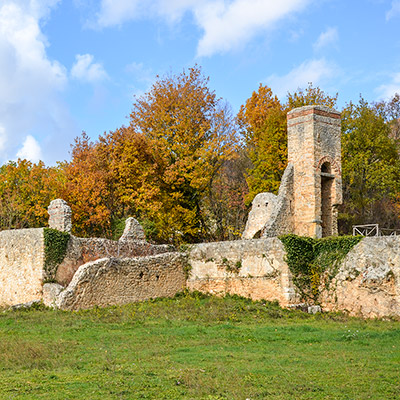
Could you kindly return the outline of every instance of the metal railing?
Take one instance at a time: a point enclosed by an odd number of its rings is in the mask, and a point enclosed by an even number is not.
[[[378,236],[395,236],[400,235],[400,230],[396,229],[381,228],[380,229],[379,224],[369,224],[365,225],[354,225],[353,228],[353,236],[360,235],[369,237]]]

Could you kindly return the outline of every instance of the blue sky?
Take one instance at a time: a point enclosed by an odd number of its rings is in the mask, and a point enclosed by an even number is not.
[[[177,73],[197,63],[210,78],[210,87],[231,105],[235,113],[260,83],[267,84],[283,101],[287,92],[306,87],[309,81],[331,94],[339,93],[339,109],[351,100],[356,102],[361,94],[369,101],[387,99],[400,90],[400,0],[127,0],[0,0],[0,163],[20,157],[36,161],[40,158],[49,164],[69,159],[70,143],[84,130],[95,140],[99,134],[127,124],[134,97],[148,91],[157,74]]]

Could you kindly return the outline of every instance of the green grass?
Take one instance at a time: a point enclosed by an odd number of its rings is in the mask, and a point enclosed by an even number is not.
[[[0,399],[237,399],[400,399],[400,322],[356,319],[340,314],[309,315],[302,312],[283,310],[275,304],[264,302],[254,302],[238,297],[217,298],[185,293],[173,299],[163,299],[117,307],[77,312],[65,312],[41,308],[28,310],[0,312]]]

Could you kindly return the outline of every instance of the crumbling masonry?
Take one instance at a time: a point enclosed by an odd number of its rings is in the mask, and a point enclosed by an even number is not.
[[[276,236],[287,233],[316,237],[337,235],[337,205],[341,203],[340,114],[328,108],[319,106],[308,106],[291,111],[288,115],[288,166],[284,172],[278,194],[262,193],[255,197],[242,240],[192,245],[187,252],[179,252],[166,245],[154,245],[147,242],[142,227],[134,218],[127,219],[124,233],[118,241],[96,238],[80,238],[70,235],[64,259],[55,269],[46,270],[45,232],[43,228],[7,231],[0,232],[0,307],[36,301],[64,309],[76,309],[118,304],[164,296],[172,296],[185,288],[219,295],[236,294],[254,299],[277,300],[283,306],[294,306],[302,300],[293,282],[291,272],[286,262],[286,254],[282,243]],[[400,316],[400,237],[378,237],[364,239],[347,254],[328,288],[321,290],[319,300],[323,310],[339,310],[366,317]],[[63,200],[58,199],[51,202],[49,209],[49,225],[56,230],[71,232],[71,210]]]
[[[328,236],[337,235],[337,207],[342,201],[341,158],[341,126],[340,113],[327,107],[321,106],[307,106],[291,110],[287,115],[288,129],[288,165],[283,176],[278,195],[267,193],[260,194],[255,197],[246,227],[242,238],[247,239],[257,237],[273,237],[289,233],[318,238]]]

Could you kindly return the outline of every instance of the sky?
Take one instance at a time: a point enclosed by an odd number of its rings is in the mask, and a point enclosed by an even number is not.
[[[400,90],[400,0],[62,0],[0,0],[0,164],[23,157],[35,162],[41,159],[48,165],[70,159],[71,144],[84,130],[94,141],[101,134],[129,124],[129,116],[135,97],[147,93],[158,75],[177,74],[197,64],[210,79],[209,87],[230,104],[235,114],[260,84],[268,85],[283,102],[288,93],[307,86],[310,81],[332,96],[339,92],[338,105],[339,110],[350,101],[357,102],[361,95],[369,102],[389,99]]]

